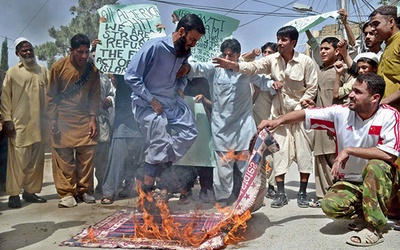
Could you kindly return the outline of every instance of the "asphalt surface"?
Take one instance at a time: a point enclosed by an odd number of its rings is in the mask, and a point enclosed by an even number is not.
[[[40,204],[27,203],[22,200],[22,209],[10,209],[7,205],[8,197],[4,192],[0,193],[0,250],[29,249],[69,249],[65,246],[59,246],[60,242],[69,239],[83,230],[119,210],[134,207],[136,201],[133,197],[116,201],[111,205],[100,205],[101,194],[94,194],[97,200],[96,204],[79,203],[77,207],[65,209],[58,208],[58,199],[53,182],[50,159],[46,159],[45,174],[43,190],[40,195],[48,199],[48,203]],[[296,201],[297,192],[299,185],[299,176],[296,165],[292,167],[286,178],[286,191],[290,199],[289,204],[279,209],[269,207],[271,200],[265,199],[266,206],[255,212],[247,223],[248,227],[244,234],[245,240],[235,245],[229,245],[225,249],[357,249],[363,249],[350,246],[344,242],[355,233],[348,230],[347,225],[352,221],[342,220],[334,220],[326,217],[320,208],[298,208]],[[201,203],[198,198],[199,185],[196,185],[189,205],[177,205],[177,199],[172,199],[169,203],[171,211],[176,212],[193,210],[200,207],[205,210],[217,211],[212,205]],[[392,229],[394,222],[389,221],[384,234],[384,242],[368,249],[400,249],[400,232]],[[315,189],[314,178],[311,178],[308,189],[309,198],[315,198]]]

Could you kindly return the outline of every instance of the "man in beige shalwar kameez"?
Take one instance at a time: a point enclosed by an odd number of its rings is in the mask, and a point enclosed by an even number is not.
[[[20,62],[15,66],[8,70],[3,83],[1,101],[1,113],[4,120],[3,130],[8,137],[8,143],[6,191],[9,196],[8,206],[11,208],[17,208],[21,207],[20,194],[22,188],[24,190],[22,197],[26,202],[43,203],[47,200],[34,194],[41,192],[43,180],[44,158],[44,154],[47,131],[47,123],[44,118],[45,110],[45,87],[49,80],[49,72],[45,67],[37,64],[32,44],[25,38],[18,38],[15,43],[16,55],[20,58]]]
[[[100,86],[99,71],[91,64],[87,62],[89,54],[90,42],[86,35],[78,34],[71,39],[70,55],[54,63],[51,68],[51,80],[47,87],[47,112],[50,122],[50,128],[52,147],[53,172],[55,185],[60,198],[59,207],[72,207],[77,205],[75,198],[76,197],[87,203],[96,203],[93,195],[93,174],[94,168],[93,163],[97,138],[96,116],[99,110],[100,92]]]

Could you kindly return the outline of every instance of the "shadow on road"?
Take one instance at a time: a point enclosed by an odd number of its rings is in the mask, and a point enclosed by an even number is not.
[[[15,230],[0,233],[0,249],[15,250],[40,242],[48,238],[55,232],[62,229],[75,227],[83,225],[86,221],[72,221],[57,223],[51,222],[46,222],[28,223],[18,224],[11,227]]]

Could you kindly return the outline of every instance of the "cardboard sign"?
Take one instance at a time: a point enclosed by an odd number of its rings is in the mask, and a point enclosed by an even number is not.
[[[108,22],[101,22],[100,24],[98,37],[102,43],[97,45],[96,50],[95,64],[98,69],[105,73],[119,74],[123,75],[132,57],[148,39],[160,36],[165,36],[165,31],[162,29],[157,29],[156,24],[161,23],[160,13],[155,5],[150,5],[144,4],[142,5],[106,5],[98,10],[99,15],[106,18]]]
[[[178,9],[173,12],[180,18],[189,13],[195,14],[199,16],[203,22],[206,29],[206,34],[199,40],[194,48],[192,48],[192,55],[193,59],[199,62],[209,62],[214,57],[218,56],[220,53],[220,46],[224,39],[231,36],[234,31],[238,28],[240,21],[229,17],[218,14],[195,10],[189,9]]]

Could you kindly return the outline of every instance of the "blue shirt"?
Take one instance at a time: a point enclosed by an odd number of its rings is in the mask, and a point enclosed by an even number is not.
[[[157,99],[162,104],[164,108],[170,106],[174,106],[176,102],[177,92],[178,88],[183,91],[187,82],[187,78],[184,77],[177,79],[176,74],[181,67],[182,63],[186,62],[188,57],[177,57],[171,35],[165,37],[155,38],[147,41],[137,53],[133,57],[126,71],[125,78],[125,82],[133,89],[132,98],[132,105],[148,106],[153,98]]]

